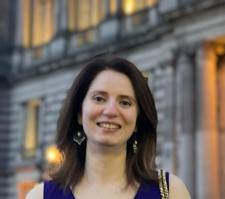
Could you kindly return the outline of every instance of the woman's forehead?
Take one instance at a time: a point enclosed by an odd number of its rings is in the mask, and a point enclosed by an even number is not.
[[[135,92],[132,84],[129,78],[125,74],[115,71],[110,70],[106,70],[101,72],[95,77],[95,78],[90,85],[88,92],[100,91],[105,92],[114,92],[119,93],[122,95],[130,95],[134,97],[135,96]]]

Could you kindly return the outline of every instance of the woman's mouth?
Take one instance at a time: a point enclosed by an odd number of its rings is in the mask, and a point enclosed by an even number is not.
[[[102,128],[113,129],[117,129],[121,128],[121,125],[115,123],[107,122],[97,122],[97,125]]]

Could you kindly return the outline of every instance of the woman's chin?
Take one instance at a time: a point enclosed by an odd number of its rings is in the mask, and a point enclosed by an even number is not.
[[[92,146],[94,144],[95,146],[99,148],[101,147],[102,149],[107,148],[112,148],[113,150],[113,148],[117,149],[115,148],[120,148],[123,144],[120,143],[120,142],[110,139],[111,140],[107,139],[102,139],[100,140],[96,140],[93,144],[92,142]]]

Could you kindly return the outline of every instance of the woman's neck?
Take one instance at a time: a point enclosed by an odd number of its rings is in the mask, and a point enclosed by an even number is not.
[[[112,148],[107,148],[104,150],[96,150],[87,146],[86,155],[85,169],[84,176],[83,178],[84,182],[89,183],[101,184],[105,185],[108,183],[118,183],[125,184],[126,182],[126,150],[125,148],[121,148],[116,150]]]
[[[115,199],[119,198],[123,199],[130,198],[134,198],[137,191],[137,187],[127,186],[126,167],[126,146],[116,148],[114,147],[104,147],[100,148],[92,147],[88,147],[87,143],[86,158],[84,176],[78,184],[73,190],[73,194],[78,198],[84,199],[93,198],[102,198]]]

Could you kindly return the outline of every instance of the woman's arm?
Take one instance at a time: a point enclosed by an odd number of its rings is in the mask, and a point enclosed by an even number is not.
[[[191,197],[184,183],[176,176],[172,174],[170,174],[169,191],[169,198],[172,199],[191,199]]]
[[[41,184],[39,184],[36,186],[27,194],[26,199],[43,199],[43,196],[44,186],[42,182]]]

